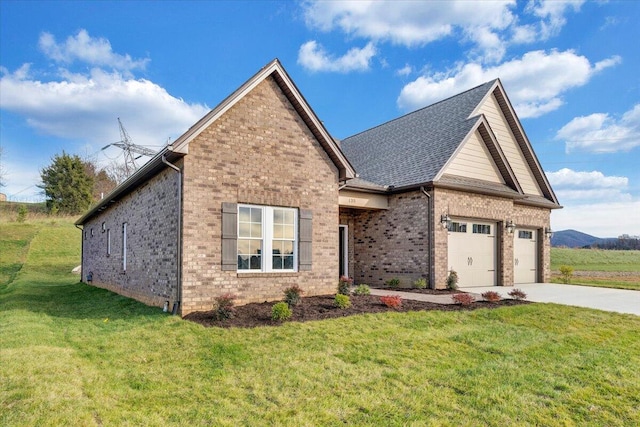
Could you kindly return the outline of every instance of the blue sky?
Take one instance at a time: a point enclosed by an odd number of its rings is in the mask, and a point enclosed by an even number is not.
[[[156,149],[173,140],[273,58],[279,58],[315,112],[334,136],[343,138],[498,77],[500,77],[544,169],[564,209],[552,213],[552,227],[557,230],[572,228],[601,237],[640,233],[640,29],[640,1],[585,2],[535,1],[449,2],[387,1],[323,2],[210,2],[0,1],[0,139],[6,187],[1,190],[13,201],[38,201],[39,170],[49,164],[53,155],[64,151],[105,164],[118,160],[118,150],[99,151],[104,145],[120,140],[117,120],[119,116],[134,142]]]

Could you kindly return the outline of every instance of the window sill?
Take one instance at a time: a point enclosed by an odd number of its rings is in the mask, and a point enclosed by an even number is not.
[[[299,273],[297,272],[264,272],[242,273],[238,272],[237,275],[238,278],[250,278],[271,277],[297,277]]]

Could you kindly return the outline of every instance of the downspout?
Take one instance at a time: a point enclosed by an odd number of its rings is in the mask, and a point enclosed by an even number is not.
[[[178,176],[178,212],[177,235],[177,249],[176,247],[177,255],[177,269],[176,273],[177,277],[177,289],[176,301],[174,301],[174,306],[172,310],[172,314],[176,315],[180,307],[182,296],[181,268],[182,264],[181,253],[181,242],[182,214],[182,170],[166,160],[165,155],[163,155],[161,159],[164,164],[177,172]]]
[[[427,255],[428,275],[429,286],[431,289],[435,289],[435,282],[433,273],[432,268],[432,262],[431,251],[435,244],[434,239],[435,236],[432,236],[432,198],[430,194],[425,190],[424,186],[421,186],[420,189],[427,198],[427,205],[428,209],[427,216],[427,225],[428,247]]]
[[[80,230],[81,232],[81,263],[80,278],[80,282],[83,282],[84,260],[84,230],[76,224],[74,224],[76,228]]]

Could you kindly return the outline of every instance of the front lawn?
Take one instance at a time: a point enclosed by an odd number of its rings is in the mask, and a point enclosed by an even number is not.
[[[35,223],[36,231],[20,238],[31,239],[26,256],[16,256],[25,263],[0,284],[0,425],[310,425],[640,425],[640,317],[555,305],[533,304],[487,310],[369,314],[337,319],[249,329],[205,328],[109,292],[77,283],[77,277],[68,273],[79,259],[80,232],[68,223],[52,227],[47,223]],[[0,224],[0,240],[12,239],[5,232],[6,224]]]

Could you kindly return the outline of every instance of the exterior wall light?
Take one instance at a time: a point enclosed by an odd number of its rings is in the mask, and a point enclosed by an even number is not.
[[[510,220],[506,222],[506,229],[509,234],[513,234],[515,230],[516,226],[516,224],[511,220]]]
[[[441,224],[443,228],[448,229],[451,222],[451,220],[447,213],[443,215],[441,215]]]
[[[545,236],[549,238],[552,238],[553,236],[553,230],[549,227],[545,227]]]

